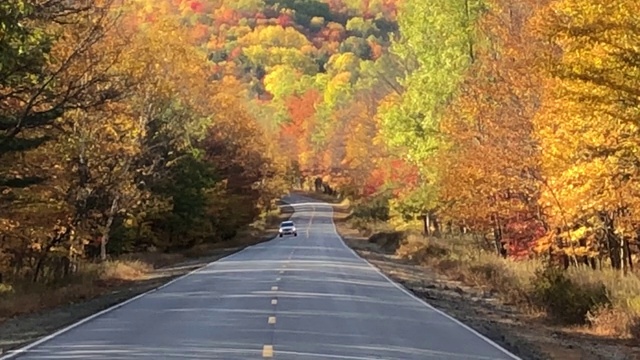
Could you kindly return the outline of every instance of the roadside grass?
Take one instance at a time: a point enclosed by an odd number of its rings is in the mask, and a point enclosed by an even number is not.
[[[99,263],[84,262],[80,264],[76,272],[61,281],[46,281],[35,283],[26,280],[11,284],[0,284],[0,322],[13,317],[35,313],[65,305],[85,301],[126,288],[142,284],[169,280],[173,275],[159,274],[161,270],[187,262],[191,260],[222,255],[234,249],[239,249],[271,239],[277,232],[278,223],[291,217],[294,208],[284,203],[279,209],[268,214],[264,214],[255,222],[243,229],[231,240],[221,242],[202,244],[180,252],[172,253],[152,252],[128,254]],[[196,267],[203,264],[190,264]]]
[[[16,316],[34,313],[46,309],[90,299],[115,289],[119,286],[132,282],[143,280],[150,273],[153,268],[149,263],[136,260],[123,260],[117,259],[98,264],[87,263],[81,266],[76,273],[69,277],[62,283],[32,283],[25,281],[10,285],[5,284],[0,294],[0,319],[4,320]]]
[[[371,236],[369,241],[375,241],[382,249],[391,250],[399,257],[419,263],[468,286],[479,288],[495,293],[505,303],[514,305],[531,314],[543,313],[555,325],[568,326],[590,334],[622,339],[637,339],[640,335],[640,279],[635,273],[624,277],[619,273],[609,269],[595,271],[585,267],[563,270],[547,266],[540,259],[515,260],[505,259],[487,250],[469,238],[450,238],[444,239],[428,238],[413,232],[388,232]]]

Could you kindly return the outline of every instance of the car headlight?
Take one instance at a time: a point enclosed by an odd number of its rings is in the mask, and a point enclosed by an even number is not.
[[[292,231],[295,232],[296,230],[295,226],[294,228],[293,226]]]

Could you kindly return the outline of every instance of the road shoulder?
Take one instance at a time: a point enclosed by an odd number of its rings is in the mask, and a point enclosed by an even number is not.
[[[208,264],[242,250],[247,247],[273,239],[277,234],[278,228],[275,223],[260,232],[256,233],[246,233],[220,246],[210,250],[200,256],[177,262],[170,263],[153,270],[142,279],[111,286],[108,291],[92,298],[63,305],[29,314],[21,315],[0,322],[0,348],[3,353],[22,347],[36,340],[103,310],[161,286],[179,277],[183,276]],[[292,207],[285,205],[285,209],[277,222],[289,219],[293,212]]]

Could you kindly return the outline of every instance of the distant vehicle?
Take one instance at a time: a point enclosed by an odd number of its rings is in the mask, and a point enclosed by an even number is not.
[[[297,230],[295,226],[293,221],[285,221],[280,224],[279,233],[279,237],[283,237],[285,235],[292,235],[297,237]]]

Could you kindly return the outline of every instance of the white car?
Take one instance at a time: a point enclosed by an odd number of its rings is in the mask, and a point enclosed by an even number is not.
[[[285,235],[290,235],[297,236],[297,230],[293,221],[285,221],[280,224],[279,233],[279,237],[283,237]]]

